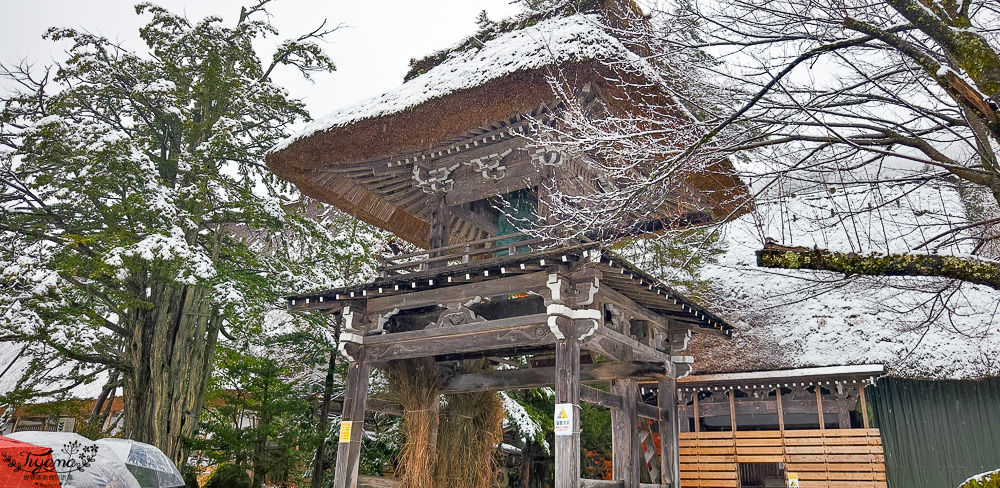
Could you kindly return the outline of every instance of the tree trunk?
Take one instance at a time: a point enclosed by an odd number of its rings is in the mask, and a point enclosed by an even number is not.
[[[123,372],[123,398],[125,405],[124,431],[126,436],[158,447],[179,466],[183,465],[187,454],[185,439],[193,438],[197,430],[208,380],[212,370],[213,358],[219,330],[219,319],[208,298],[209,288],[180,285],[158,280],[150,280],[151,286],[149,295],[152,308],[138,311],[132,318],[132,338],[123,357],[129,369]]]
[[[335,371],[339,346],[339,338],[340,332],[339,323],[339,319],[336,320],[334,331],[334,335],[335,341],[334,346],[331,350],[327,374],[325,380],[323,397],[321,405],[321,410],[317,430],[321,436],[315,455],[312,478],[312,486],[321,487],[323,482],[325,466],[324,465],[325,449],[329,427],[329,419],[331,403],[333,391]]]

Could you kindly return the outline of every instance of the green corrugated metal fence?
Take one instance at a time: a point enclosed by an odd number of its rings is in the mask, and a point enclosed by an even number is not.
[[[889,488],[954,488],[970,476],[1000,467],[1000,378],[975,381],[924,381],[889,378],[882,378],[865,391],[874,412],[875,426],[880,428],[885,454]]]

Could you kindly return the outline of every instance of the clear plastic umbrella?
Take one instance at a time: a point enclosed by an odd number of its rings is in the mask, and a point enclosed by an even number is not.
[[[98,440],[97,444],[112,450],[124,461],[128,469],[139,482],[141,488],[163,488],[176,487],[185,485],[182,475],[175,465],[164,453],[154,446],[144,443],[127,439],[107,438]]]
[[[130,472],[123,460],[109,448],[100,445],[76,433],[25,431],[10,434],[8,437],[24,442],[51,449],[56,473],[63,488],[141,488],[135,477]]]

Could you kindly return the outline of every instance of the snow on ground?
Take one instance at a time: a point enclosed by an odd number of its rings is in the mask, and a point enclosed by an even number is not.
[[[895,253],[910,251],[923,240],[966,218],[963,204],[953,186],[907,185],[883,187],[880,195],[870,188],[796,195],[784,202],[760,202],[755,213],[745,215],[725,228],[726,251],[716,263],[701,271],[721,298],[719,305],[739,331],[731,343],[701,337],[692,347],[703,360],[695,366],[698,371],[712,372],[875,363],[885,364],[890,374],[907,377],[964,378],[1000,373],[1000,292],[987,287],[967,284],[957,286],[936,278],[860,277],[848,278],[834,273],[757,268],[755,259],[764,237],[770,237],[786,245],[817,247],[836,251],[866,253],[887,248]],[[842,218],[850,211],[888,202],[879,212],[850,219]],[[940,254],[959,254],[969,251],[958,246],[941,249]]]
[[[527,27],[501,35],[484,43],[481,48],[452,52],[444,62],[425,73],[383,94],[341,109],[315,121],[299,133],[279,143],[271,152],[279,151],[297,140],[305,138],[313,134],[367,119],[399,113],[428,101],[465,89],[473,88],[517,72],[537,69],[556,64],[598,59],[617,60],[627,59],[641,64],[641,60],[617,39],[603,30],[596,15],[577,14],[572,16],[551,18]]]

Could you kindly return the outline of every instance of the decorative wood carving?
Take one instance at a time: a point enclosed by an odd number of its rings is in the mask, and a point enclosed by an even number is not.
[[[556,148],[547,147],[543,147],[537,149],[531,153],[531,162],[537,165],[548,166],[557,166],[562,164],[564,152]]]
[[[508,148],[507,150],[499,153],[494,153],[483,157],[472,159],[466,164],[472,167],[477,172],[481,173],[482,177],[486,179],[490,179],[497,181],[506,175],[507,164],[504,164],[508,156],[513,153],[513,148]]]
[[[450,166],[448,166],[431,169],[422,168],[421,166],[415,165],[413,169],[413,179],[417,187],[427,193],[451,192],[454,187],[454,181],[451,177],[452,172],[460,166],[460,162]]]
[[[478,316],[464,304],[460,302],[454,302],[445,304],[446,309],[439,315],[438,319],[427,326],[429,328],[445,327],[459,325],[468,324],[485,321],[485,319]]]
[[[546,283],[546,290],[540,290],[538,294],[544,299],[544,303],[547,307],[552,304],[563,304],[570,300],[570,281],[556,273],[549,273]]]
[[[621,307],[608,303],[610,304],[605,304],[605,308],[610,316],[610,320],[604,322],[609,329],[622,334],[628,334],[628,330],[626,326],[629,322],[624,311]]]

